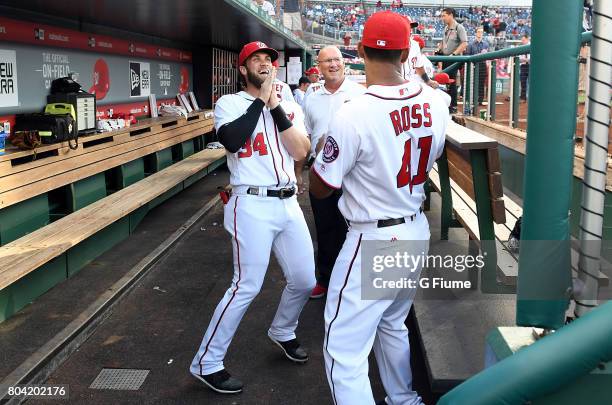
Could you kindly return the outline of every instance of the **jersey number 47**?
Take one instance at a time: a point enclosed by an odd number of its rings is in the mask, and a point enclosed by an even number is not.
[[[397,188],[401,188],[409,185],[411,194],[414,186],[422,184],[427,180],[427,172],[428,162],[430,154],[433,136],[429,136],[421,137],[418,141],[418,147],[420,152],[417,169],[417,173],[413,176],[411,174],[412,139],[410,138],[404,143],[404,154],[402,160],[402,165],[397,176]]]

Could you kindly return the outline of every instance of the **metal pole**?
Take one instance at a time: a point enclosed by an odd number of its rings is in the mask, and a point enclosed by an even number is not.
[[[490,110],[489,121],[495,121],[496,109],[497,86],[496,69],[496,61],[492,59],[491,64],[491,71],[490,80],[491,84],[490,91],[490,104],[489,106]]]
[[[474,76],[472,88],[473,88],[472,105],[472,115],[476,115],[477,113],[478,99],[480,95],[479,94],[480,73],[479,69],[480,65],[480,62],[476,63],[474,63]],[[481,73],[484,74],[484,72]]]
[[[468,113],[469,115],[473,115],[474,107],[474,81],[475,67],[475,63],[470,63],[470,74],[469,79],[470,77],[469,98],[469,108]]]
[[[609,128],[610,124],[610,92],[612,77],[612,43],[607,39],[612,31],[612,2],[597,0],[594,4],[593,38],[591,47],[589,81],[590,90],[588,100],[587,130],[585,138],[585,156],[580,228],[580,253],[578,279],[574,298],[576,303],[575,316],[582,316],[598,304],[598,274],[600,269],[601,241],[603,228]]]
[[[468,115],[471,113],[469,112],[471,93],[471,61],[465,64],[464,72],[465,80],[465,87],[463,101],[463,114]]]
[[[564,325],[571,287],[571,265],[569,227],[569,214],[574,153],[574,136],[576,125],[578,66],[577,62],[581,39],[582,2],[571,0],[533,0],[532,17],[531,71],[529,76],[530,98],[528,112],[525,166],[524,204],[519,261],[519,274],[517,286],[517,325],[556,329]],[[554,70],[556,79],[551,81],[551,74]],[[552,21],[563,21],[563,24],[553,24]]]
[[[513,128],[517,128],[519,126],[520,116],[519,102],[520,98],[520,66],[519,57],[515,56],[513,59],[513,91],[511,100],[512,116],[513,116],[512,125]]]
[[[461,91],[463,94],[463,110],[465,114],[465,102],[467,99],[467,71],[468,63],[464,64],[463,73],[461,76],[461,82],[463,83],[461,86]]]
[[[510,98],[509,105],[509,121],[508,125],[513,127],[514,119],[513,99],[514,93],[514,88],[516,84],[514,78],[515,73],[514,66],[514,59],[509,57],[509,61],[508,65],[510,72],[510,85],[509,100]]]

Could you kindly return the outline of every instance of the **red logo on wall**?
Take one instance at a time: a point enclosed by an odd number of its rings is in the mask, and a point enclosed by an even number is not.
[[[189,89],[189,73],[188,69],[184,66],[182,66],[180,70],[180,78],[179,93],[186,93]]]
[[[101,100],[104,99],[108,92],[110,87],[110,80],[109,69],[107,63],[101,58],[96,61],[94,66],[93,77],[93,84],[89,91],[90,93],[95,94],[97,100]]]

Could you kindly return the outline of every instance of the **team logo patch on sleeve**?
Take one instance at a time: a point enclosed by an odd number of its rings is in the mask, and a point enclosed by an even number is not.
[[[336,160],[339,154],[339,148],[337,143],[333,137],[328,136],[325,143],[323,151],[323,155],[322,160],[326,163],[330,163]]]

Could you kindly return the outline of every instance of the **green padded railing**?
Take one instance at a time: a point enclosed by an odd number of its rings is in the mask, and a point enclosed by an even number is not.
[[[529,346],[522,349],[498,363],[486,369],[450,391],[441,398],[437,405],[463,405],[522,404],[532,403],[537,404],[537,400],[565,388],[612,359],[612,302],[608,302],[580,318]],[[605,402],[590,402],[589,398],[583,397],[580,402],[566,402],[588,404]]]

